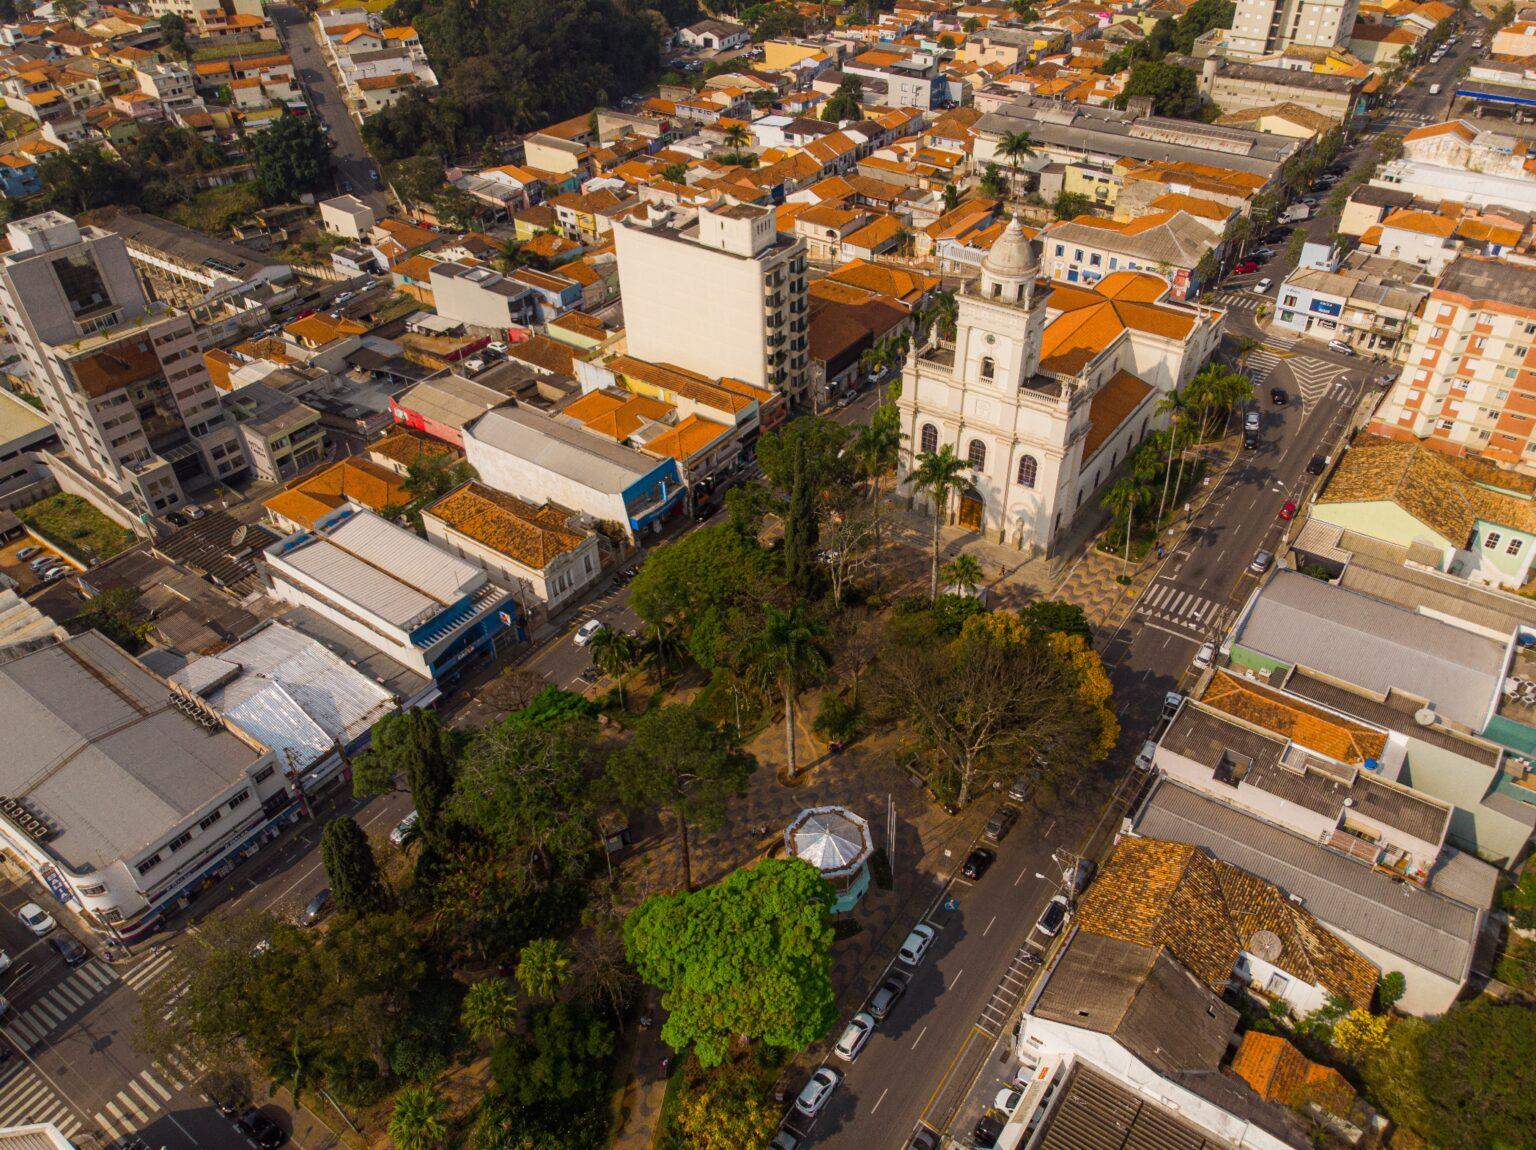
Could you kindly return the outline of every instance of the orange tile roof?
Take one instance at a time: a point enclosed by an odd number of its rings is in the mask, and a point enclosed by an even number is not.
[[[376,511],[391,504],[405,504],[411,499],[402,486],[403,479],[393,471],[368,459],[353,457],[341,461],[297,482],[286,490],[264,501],[263,506],[282,518],[308,528],[319,518],[350,501],[355,502]]]
[[[379,455],[403,466],[408,466],[426,457],[445,455],[460,456],[459,452],[448,443],[413,428],[398,425],[381,439],[369,445],[369,453]]]
[[[1043,370],[1074,375],[1107,348],[1124,330],[1133,329],[1172,340],[1186,339],[1197,322],[1193,314],[1154,301],[1167,293],[1167,283],[1150,273],[1121,271],[1105,277],[1091,289],[1060,283],[1051,285],[1050,307],[1061,312],[1047,325],[1042,342],[1040,365]]]
[[[348,318],[332,319],[329,315],[318,313],[291,322],[283,329],[296,340],[308,346],[317,348],[343,337],[366,334],[369,329],[363,324]]]
[[[684,463],[717,441],[732,430],[730,426],[703,418],[695,414],[690,414],[673,427],[645,443],[645,449],[654,454],[664,455]]]
[[[861,260],[853,260],[827,275],[819,283],[832,283],[858,289],[863,295],[875,294],[891,297],[910,307],[940,284],[940,278],[914,271]]]
[[[648,423],[663,423],[676,412],[671,405],[653,397],[629,393],[616,394],[608,389],[589,393],[566,406],[561,413],[585,425],[588,429],[622,443]]]
[[[1438,124],[1425,126],[1406,133],[1403,138],[1405,143],[1447,134],[1454,134],[1469,142],[1475,139],[1477,135],[1476,130],[1464,121],[1459,119]]]
[[[1153,390],[1151,386],[1129,371],[1119,370],[1093,396],[1090,406],[1090,425],[1082,450],[1081,459],[1086,462],[1139,407]]]
[[[576,513],[549,503],[539,506],[472,481],[443,496],[423,513],[435,517],[453,530],[531,569],[542,571],[560,555],[576,550],[588,537],[567,525]]]
[[[1410,231],[1443,239],[1448,238],[1456,231],[1456,222],[1448,217],[1432,212],[1416,210],[1399,210],[1393,212],[1382,221],[1382,228],[1394,228]]]
[[[1204,691],[1201,702],[1241,720],[1274,732],[1302,746],[1347,764],[1358,765],[1369,759],[1380,759],[1386,746],[1386,733],[1239,678],[1219,669]]]
[[[1312,1062],[1281,1035],[1251,1030],[1245,1033],[1242,1043],[1231,1064],[1231,1071],[1245,1081],[1266,1101],[1274,1101],[1286,1106],[1299,1107],[1313,1101],[1331,1114],[1348,1117],[1356,1101],[1356,1092],[1336,1069]]]
[[[631,378],[664,391],[671,392],[700,404],[735,415],[760,398],[729,386],[727,381],[715,382],[707,377],[670,364],[649,362],[626,355],[619,355],[608,360],[605,366],[619,376]],[[741,389],[750,385],[740,384]]]

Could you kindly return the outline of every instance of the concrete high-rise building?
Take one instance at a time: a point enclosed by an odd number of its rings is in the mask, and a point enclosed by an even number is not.
[[[0,260],[0,309],[15,345],[24,357],[32,383],[71,460],[103,484],[137,502],[141,511],[160,514],[187,501],[183,483],[228,479],[248,467],[236,430],[227,420],[205,365],[191,318],[160,302],[147,300],[120,236],[92,227],[81,227],[61,213],[48,212],[7,225],[10,250]]]
[[[1474,455],[1531,474],[1536,473],[1536,297],[1536,269],[1492,259],[1463,256],[1449,264],[1413,321],[1401,372],[1377,411],[1369,430],[1395,439],[1415,439],[1452,456]]]
[[[1358,10],[1358,0],[1237,0],[1228,46],[1229,54],[1236,57],[1253,57],[1280,51],[1292,46],[1331,48],[1348,43]]]
[[[614,230],[629,354],[648,361],[669,363],[715,378],[728,377],[784,393],[793,401],[806,401],[809,374],[805,240],[778,232],[773,210],[764,206],[716,203],[695,212],[652,205],[643,217],[615,222]]]

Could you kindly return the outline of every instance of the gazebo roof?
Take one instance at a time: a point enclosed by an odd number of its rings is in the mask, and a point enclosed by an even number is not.
[[[842,807],[826,806],[803,810],[785,831],[786,846],[793,855],[815,866],[828,878],[844,876],[857,870],[872,853],[872,842],[867,821]]]

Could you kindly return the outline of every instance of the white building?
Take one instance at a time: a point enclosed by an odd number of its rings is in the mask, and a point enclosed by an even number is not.
[[[317,520],[312,531],[299,532],[270,546],[264,554],[274,596],[281,600],[307,607],[419,674],[440,681],[468,659],[493,652],[496,638],[512,625],[513,598],[507,590],[492,582],[481,568],[368,511],[349,504]]]
[[[1359,5],[1358,0],[1238,0],[1228,41],[1230,53],[1235,56],[1255,57],[1297,46],[1331,48],[1346,44],[1354,26]]]
[[[714,378],[731,377],[803,400],[810,380],[805,242],[777,230],[774,210],[758,205],[717,203],[694,212],[651,205],[643,218],[615,221],[614,230],[629,354],[644,360],[672,363]]]
[[[349,194],[334,197],[320,202],[319,206],[322,224],[329,233],[360,241],[369,237],[377,220],[372,207],[356,197]]]
[[[0,757],[0,844],[56,896],[106,935],[129,940],[144,936],[211,875],[219,877],[277,833],[275,823],[297,816],[293,797],[270,749],[214,712],[196,696],[162,680],[94,630],[14,657],[0,665],[0,728],[6,732],[6,754]]]
[[[1536,172],[1531,168],[1529,146],[1525,140],[1470,121],[1460,119],[1416,129],[1404,135],[1402,156],[1381,165],[1371,184],[1408,193],[1418,199],[1435,203],[1447,201],[1485,206],[1494,205],[1536,213]]]
[[[899,408],[910,453],[901,461],[903,475],[911,471],[917,454],[949,445],[972,469],[959,498],[959,524],[1022,549],[1047,551],[1145,434],[1162,421],[1155,416],[1157,398],[1185,384],[1216,348],[1223,313],[1170,302],[1168,281],[1146,273],[1116,271],[1090,288],[1036,282],[1041,266],[1016,217],[982,261],[981,278],[959,291],[955,342],[931,346],[908,360]]]
[[[687,492],[676,460],[655,458],[523,405],[493,409],[463,429],[466,457],[485,486],[535,504],[550,502],[615,525],[633,537],[658,527],[667,516],[680,512]]]
[[[473,327],[497,331],[503,335],[511,328],[537,322],[538,310],[535,294],[530,288],[489,268],[450,262],[437,262],[430,268],[430,283],[435,311],[444,318]]]

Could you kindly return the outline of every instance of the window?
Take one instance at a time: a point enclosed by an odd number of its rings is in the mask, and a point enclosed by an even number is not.
[[[85,897],[93,897],[105,894],[107,890],[106,884],[93,884],[88,886],[83,886],[79,888],[79,893]]]
[[[1038,462],[1033,456],[1025,455],[1020,458],[1018,468],[1017,481],[1022,487],[1033,488],[1036,483],[1038,467]]]
[[[920,451],[926,453],[936,452],[938,445],[938,430],[933,424],[924,424],[920,434]]]
[[[593,569],[592,559],[590,554],[583,557],[584,572],[590,574]]]
[[[980,375],[982,379],[987,380],[993,379],[995,371],[995,362],[992,357],[982,357],[980,369]]]
[[[1055,247],[1055,255],[1059,258],[1064,256],[1064,246],[1058,243]]]
[[[161,862],[161,855],[157,852],[136,865],[137,872],[142,876],[152,869]]]
[[[174,853],[189,842],[191,838],[190,832],[185,831],[166,844],[166,849]]]
[[[971,468],[979,472],[985,470],[986,456],[986,446],[980,439],[973,439],[968,446],[967,459]]]
[[[1501,533],[1497,532],[1490,532],[1485,537],[1483,545],[1485,549],[1492,550],[1496,549],[1501,539]]]
[[[1523,547],[1523,540],[1516,538],[1512,538],[1506,549],[1506,554],[1512,556],[1518,555]]]
[[[216,810],[211,812],[199,821],[199,825],[201,829],[206,830],[216,823],[221,819],[222,815],[221,811]]]
[[[234,796],[227,802],[227,808],[232,810],[238,807],[251,798],[251,791],[247,788]]]

